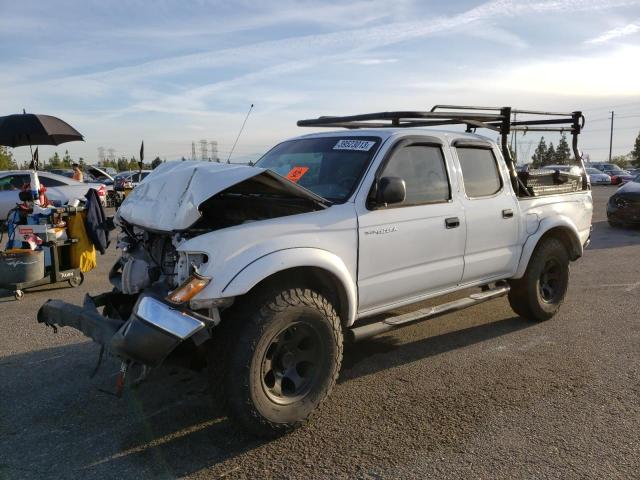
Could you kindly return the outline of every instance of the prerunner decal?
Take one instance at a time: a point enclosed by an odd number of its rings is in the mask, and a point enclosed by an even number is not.
[[[297,166],[291,169],[288,173],[286,177],[288,179],[294,183],[297,183],[300,179],[309,169],[309,167],[305,167]]]
[[[349,140],[343,139],[339,140],[333,148],[333,150],[344,150],[365,151],[369,151],[376,141],[353,140]]]

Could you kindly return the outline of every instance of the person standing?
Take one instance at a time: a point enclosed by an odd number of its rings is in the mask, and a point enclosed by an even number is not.
[[[79,181],[79,182],[83,182],[83,174],[80,168],[79,164],[75,163],[72,164],[73,174],[73,179]]]

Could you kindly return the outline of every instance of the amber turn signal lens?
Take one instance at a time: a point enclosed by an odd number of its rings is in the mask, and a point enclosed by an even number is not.
[[[173,303],[180,304],[188,301],[207,286],[211,279],[194,274],[190,277],[182,284],[168,294],[167,300]]]

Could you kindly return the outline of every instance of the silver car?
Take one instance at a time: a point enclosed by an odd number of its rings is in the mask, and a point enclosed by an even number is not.
[[[104,185],[100,183],[85,183],[79,182],[67,177],[39,170],[38,175],[41,185],[46,186],[46,194],[50,201],[60,201],[63,205],[76,198],[83,199],[88,189],[92,188],[96,189],[103,205],[106,205],[106,189]],[[19,194],[23,185],[30,182],[29,171],[19,170],[15,171],[0,171],[0,222],[4,222],[10,210],[20,203]]]
[[[607,174],[595,168],[591,167],[587,167],[586,170],[587,175],[589,176],[590,182],[593,185],[611,185],[611,177]]]

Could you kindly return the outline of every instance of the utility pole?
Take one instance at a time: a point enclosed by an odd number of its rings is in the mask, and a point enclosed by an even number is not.
[[[612,157],[612,145],[613,133],[614,115],[614,111],[611,111],[611,121],[610,140],[609,159],[609,163],[611,163]]]

